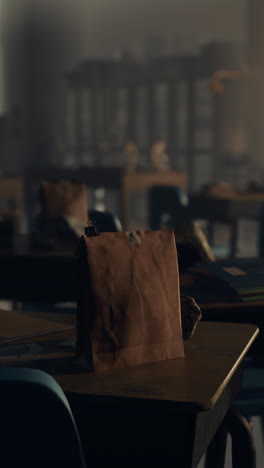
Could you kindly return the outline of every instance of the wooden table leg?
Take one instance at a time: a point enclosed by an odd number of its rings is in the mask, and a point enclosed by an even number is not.
[[[205,464],[205,468],[224,468],[225,464],[227,434],[230,434],[232,442],[232,468],[256,468],[256,452],[251,428],[247,419],[238,412],[238,411],[231,408],[228,412],[223,421],[209,447],[207,450]]]
[[[234,258],[236,256],[237,252],[238,239],[238,235],[239,227],[238,220],[232,220],[230,223],[231,231],[230,248],[230,252],[229,256],[232,258]]]
[[[227,414],[224,421],[228,432],[231,436],[232,442],[232,454],[233,468],[256,468],[256,451],[251,428],[247,419],[243,416],[235,409],[231,408]]]
[[[204,468],[224,468],[226,454],[227,436],[227,431],[225,425],[222,423],[207,450],[205,458],[205,463]]]

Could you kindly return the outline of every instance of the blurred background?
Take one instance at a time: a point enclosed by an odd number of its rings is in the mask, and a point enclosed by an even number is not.
[[[3,175],[19,175],[32,182],[34,169],[52,177],[60,167],[73,176],[78,169],[87,170],[87,183],[89,187],[89,169],[95,167],[109,179],[113,176],[105,171],[109,168],[126,169],[129,152],[126,145],[131,141],[136,147],[136,171],[147,172],[153,169],[152,148],[154,142],[161,141],[166,145],[166,170],[185,172],[187,193],[196,193],[208,185],[222,181],[229,183],[237,191],[262,190],[264,174],[264,91],[263,87],[264,65],[264,4],[261,0],[136,0],[24,0],[1,0],[0,7],[1,28],[0,57],[0,170]],[[119,215],[120,195],[98,181],[97,187],[89,194],[89,206],[114,211]],[[147,227],[147,210],[146,193],[132,195],[131,204],[131,227]],[[248,239],[256,228],[256,222],[244,225],[243,253],[254,254],[257,246]],[[219,228],[220,238],[224,231]]]

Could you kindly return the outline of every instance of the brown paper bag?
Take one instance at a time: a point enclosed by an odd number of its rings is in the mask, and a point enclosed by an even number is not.
[[[47,218],[66,217],[73,218],[79,221],[84,226],[86,225],[88,216],[87,188],[85,184],[80,182],[56,181],[43,181],[41,184],[41,193],[44,213]]]
[[[172,230],[160,230],[162,231],[102,233],[94,237],[83,236],[78,254],[80,262],[80,294],[78,304],[77,335],[77,351],[78,361],[95,371],[105,371],[114,368],[183,357],[184,351],[181,322],[178,266],[174,234]]]

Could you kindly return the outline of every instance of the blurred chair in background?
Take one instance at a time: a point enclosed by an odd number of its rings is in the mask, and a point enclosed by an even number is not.
[[[179,267],[181,272],[186,270],[195,263],[202,262],[209,262],[215,260],[213,252],[207,241],[206,237],[197,222],[191,220],[188,210],[188,196],[180,187],[154,186],[149,191],[149,225],[152,230],[168,227],[174,229],[177,247]]]
[[[188,208],[188,196],[184,190],[178,187],[168,186],[152,186],[148,193],[148,223],[151,230],[159,229],[168,224],[172,227],[176,228],[185,224],[189,221]]]
[[[180,226],[174,230],[177,248],[179,268],[180,272],[186,271],[190,267],[196,263],[205,263],[215,261],[215,257],[213,252],[209,244],[205,235],[199,225],[196,221],[189,221],[187,224]]]
[[[107,212],[103,212],[96,210],[90,210],[88,211],[89,215],[89,219],[90,219],[96,223],[99,232],[120,232],[123,230],[122,227],[120,220],[115,216],[111,213]]]

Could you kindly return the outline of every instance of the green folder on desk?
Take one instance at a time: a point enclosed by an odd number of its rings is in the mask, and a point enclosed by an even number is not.
[[[201,288],[202,287],[208,289],[208,295],[217,297],[216,301],[227,302],[247,302],[264,300],[264,259],[260,258],[241,258],[237,259],[226,259],[206,264],[198,264],[189,270],[194,278],[194,283]]]

